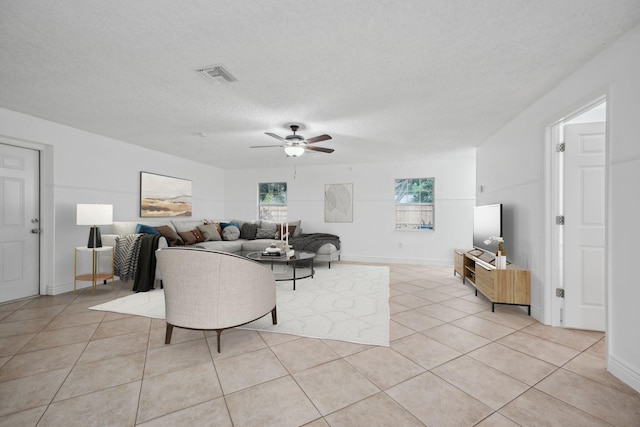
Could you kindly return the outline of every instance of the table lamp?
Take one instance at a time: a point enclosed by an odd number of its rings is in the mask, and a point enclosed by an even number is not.
[[[91,225],[90,233],[87,246],[89,248],[98,248],[102,247],[100,231],[98,225],[107,225],[112,224],[113,210],[113,206],[105,204],[77,204],[77,225]]]

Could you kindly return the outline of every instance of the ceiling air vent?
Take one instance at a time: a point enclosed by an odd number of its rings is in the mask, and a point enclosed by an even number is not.
[[[210,82],[217,85],[231,83],[237,80],[221,66],[215,66],[209,68],[201,69],[197,71],[199,74]]]

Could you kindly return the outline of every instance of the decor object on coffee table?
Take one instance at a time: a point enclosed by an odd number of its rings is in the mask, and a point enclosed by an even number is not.
[[[166,248],[156,251],[158,265],[163,277],[166,327],[165,344],[170,344],[173,327],[202,330],[215,330],[217,334],[217,349],[220,353],[220,337],[223,330],[236,327],[256,320],[271,312],[273,324],[277,324],[276,299],[276,286],[273,274],[270,270],[259,264],[246,258],[227,253],[197,249]]]

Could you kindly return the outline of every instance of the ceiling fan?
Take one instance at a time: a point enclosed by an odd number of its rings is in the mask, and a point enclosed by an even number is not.
[[[298,125],[290,125],[293,134],[285,137],[284,138],[272,133],[266,132],[266,134],[283,142],[283,144],[278,145],[256,146],[250,146],[253,148],[284,147],[284,150],[287,156],[292,157],[297,157],[302,155],[306,150],[327,153],[332,153],[334,149],[313,146],[315,143],[332,139],[330,135],[325,134],[306,139],[303,136],[296,134],[299,127]]]

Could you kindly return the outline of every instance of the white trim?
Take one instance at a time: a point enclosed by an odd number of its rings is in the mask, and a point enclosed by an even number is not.
[[[53,146],[16,138],[4,135],[0,135],[0,142],[15,146],[39,151],[40,162],[39,169],[39,190],[40,228],[42,231],[40,235],[40,247],[39,280],[40,295],[53,295],[53,291],[52,286],[54,282],[55,273],[54,264],[54,232],[55,228],[53,182],[53,165],[54,161],[53,150]]]
[[[609,130],[609,117],[611,97],[610,86],[596,92],[588,98],[574,105],[568,112],[553,120],[545,129],[545,148],[544,183],[546,191],[545,204],[545,234],[549,238],[545,243],[545,267],[544,271],[546,288],[543,292],[544,312],[543,323],[558,327],[563,327],[560,311],[564,309],[564,299],[555,296],[555,288],[564,288],[561,261],[560,263],[561,251],[560,244],[561,228],[555,224],[555,215],[562,215],[560,203],[560,189],[558,185],[561,173],[559,156],[556,152],[556,145],[561,142],[561,129],[563,124],[591,109],[604,101],[607,101],[606,116],[605,188],[607,188],[605,199],[606,206],[609,206],[610,181]],[[605,221],[606,225],[605,236],[605,276],[608,280],[605,284],[605,308],[608,313],[608,284],[611,280],[608,256],[608,251],[610,247],[609,232],[611,225],[609,221],[610,213],[607,209]],[[605,323],[605,331],[608,330],[608,314]]]
[[[614,354],[609,353],[607,369],[616,377],[640,393],[640,373],[622,359],[619,358]]]
[[[542,282],[547,284],[551,288],[543,290],[543,303],[544,301],[543,317],[539,318],[544,324],[556,326],[559,324],[559,316],[554,318],[555,307],[556,303],[554,302],[555,296],[553,291],[558,285],[559,273],[557,270],[557,264],[553,261],[559,257],[558,238],[559,234],[558,229],[553,220],[558,213],[557,199],[558,200],[557,190],[554,186],[557,181],[558,171],[557,155],[555,149],[555,147],[558,142],[558,133],[556,130],[556,125],[550,125],[545,130],[545,142],[544,146],[545,154],[544,175],[545,201],[545,213],[544,225],[545,235],[549,237],[545,241],[544,246],[545,280]]]

